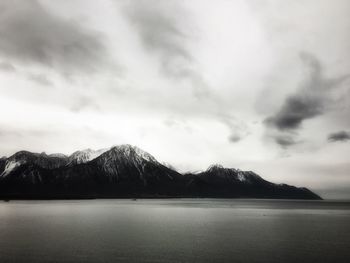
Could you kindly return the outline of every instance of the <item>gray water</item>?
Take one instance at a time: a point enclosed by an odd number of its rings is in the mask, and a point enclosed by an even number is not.
[[[164,200],[90,200],[68,201],[14,201],[0,203],[0,262],[148,262],[321,262],[350,262],[350,202],[254,200],[168,199]]]

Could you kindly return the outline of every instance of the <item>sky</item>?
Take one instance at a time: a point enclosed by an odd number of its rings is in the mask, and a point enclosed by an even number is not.
[[[350,15],[350,2],[346,0],[216,0],[105,0],[101,1],[85,0],[0,0],[0,155],[9,156],[20,150],[39,152],[70,154],[79,149],[99,149],[121,144],[135,145],[150,153],[160,161],[182,172],[204,170],[212,164],[254,171],[267,180],[307,187],[326,198],[350,198]]]

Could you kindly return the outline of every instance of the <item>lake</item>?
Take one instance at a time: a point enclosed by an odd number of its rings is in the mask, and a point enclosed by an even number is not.
[[[13,201],[0,203],[0,262],[167,262],[340,262],[350,262],[350,203],[338,201],[247,200],[243,199],[174,199],[124,200],[111,200],[37,201]]]

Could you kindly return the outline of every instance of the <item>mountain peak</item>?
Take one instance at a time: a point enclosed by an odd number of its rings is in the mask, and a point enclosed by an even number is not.
[[[206,174],[207,176],[216,177],[229,178],[241,183],[248,183],[250,184],[254,182],[263,181],[263,180],[260,176],[253,172],[249,171],[243,171],[238,169],[232,168],[226,168],[221,165],[217,164],[214,164],[209,167],[206,171],[202,172],[202,174]]]
[[[220,169],[224,169],[224,167],[220,164],[213,164],[209,166],[207,170],[213,170]]]
[[[77,151],[73,153],[69,156],[69,161],[68,165],[70,165],[84,163],[88,162],[98,157],[102,154],[108,150],[109,149],[105,149],[93,150],[89,148],[86,149]]]
[[[15,153],[11,156],[10,155],[10,159],[11,157],[15,157],[16,159],[16,157],[29,156],[34,156],[32,155],[37,156],[38,154],[39,153],[34,153],[29,151],[23,150],[21,151],[19,151]]]
[[[206,172],[215,172],[222,171],[220,172],[225,171],[232,171],[236,172],[239,171],[233,168],[225,168],[223,165],[219,164],[212,164],[214,165],[210,165],[207,169]]]
[[[152,155],[137,147],[129,144],[121,144],[123,145],[118,145],[114,146],[109,150],[119,155],[121,154],[129,158],[145,159],[145,160],[153,162],[157,162],[157,161]]]

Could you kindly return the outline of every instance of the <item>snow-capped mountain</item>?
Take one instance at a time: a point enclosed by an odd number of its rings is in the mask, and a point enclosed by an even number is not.
[[[265,180],[253,172],[223,167],[219,165],[210,166],[206,171],[194,174],[181,174],[157,161],[152,155],[134,146],[128,145],[121,145],[107,149],[94,151],[90,149],[75,152],[69,156],[58,154],[48,155],[44,153],[39,154],[22,151],[15,154],[8,158],[0,158],[0,196],[8,198],[82,198],[105,197],[222,197],[229,198],[238,197],[320,199],[317,195],[305,188],[299,188],[292,186],[274,184]]]

